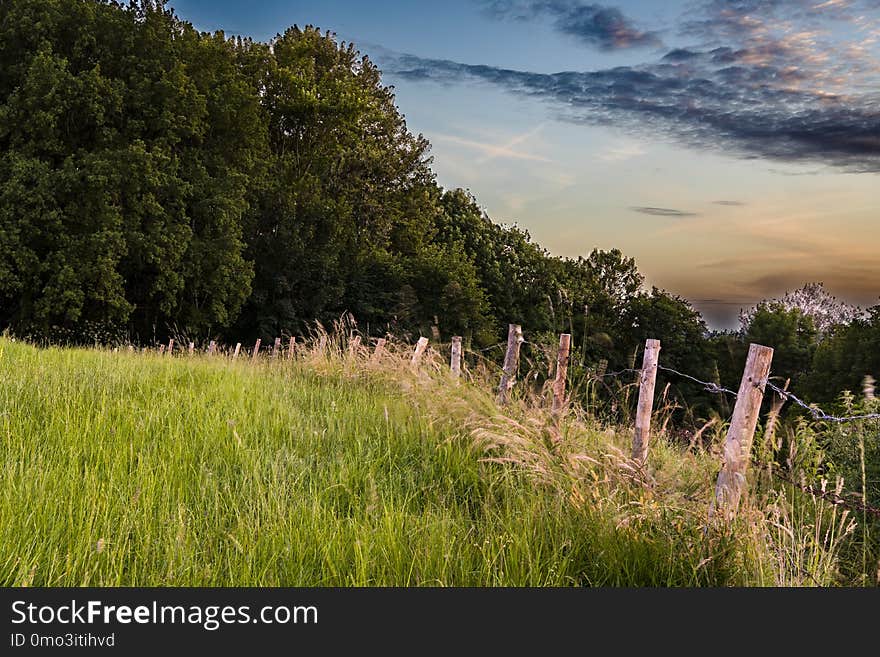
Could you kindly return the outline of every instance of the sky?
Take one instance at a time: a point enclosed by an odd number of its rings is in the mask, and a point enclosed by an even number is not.
[[[880,302],[880,0],[714,0],[620,1],[601,4],[576,0],[448,0],[442,3],[413,0],[170,0],[176,14],[202,31],[220,30],[265,41],[294,24],[330,30],[378,63],[410,130],[428,138],[439,185],[469,189],[495,222],[518,225],[552,253],[568,257],[587,256],[591,250],[617,248],[634,258],[647,283],[687,298],[702,314],[711,328],[735,328],[739,310],[815,281],[840,299],[866,308]]]

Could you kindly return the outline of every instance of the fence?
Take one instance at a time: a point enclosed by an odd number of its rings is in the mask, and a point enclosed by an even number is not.
[[[768,430],[772,432],[783,404],[790,401],[808,412],[814,419],[838,424],[859,421],[880,420],[880,413],[869,413],[849,416],[833,416],[815,405],[808,404],[785,387],[780,387],[768,380],[774,349],[751,343],[738,390],[733,390],[660,364],[661,341],[649,338],[645,344],[641,369],[629,368],[612,372],[599,371],[593,378],[602,379],[630,374],[637,376],[639,392],[633,433],[632,460],[641,467],[647,464],[651,435],[651,426],[657,371],[662,370],[694,382],[710,393],[730,395],[736,400],[722,448],[722,464],[717,478],[713,503],[710,515],[718,514],[727,519],[735,516],[746,482],[746,472],[751,459],[751,448],[765,392],[768,388],[776,395],[768,419]],[[499,405],[508,404],[517,376],[521,345],[525,343],[521,325],[510,324],[504,359],[496,398]],[[552,389],[552,415],[558,420],[569,401],[566,390],[571,334],[563,333],[559,339]],[[779,479],[836,504],[880,517],[880,510],[846,498],[793,480],[774,467],[771,472]],[[462,337],[454,336],[451,341],[450,374],[456,382],[461,377]],[[296,338],[291,336],[285,356],[281,338],[277,337],[268,353],[271,359],[291,359],[296,352]],[[420,336],[412,352],[409,364],[411,368],[418,368],[428,348],[429,338]],[[378,338],[370,358],[371,364],[380,361],[386,351],[387,338]],[[348,344],[348,355],[357,355],[362,349],[360,335],[352,335]],[[174,352],[174,338],[159,346],[158,354],[171,357]],[[257,339],[250,353],[252,361],[260,356],[261,339]],[[873,379],[866,377],[865,396],[873,399]],[[208,355],[218,354],[217,343],[212,340],[206,350]],[[323,352],[327,347],[327,333],[321,333],[319,346]],[[237,343],[231,357],[236,360],[243,344]],[[188,342],[188,354],[195,354],[194,342]],[[500,343],[487,349],[506,346]]]

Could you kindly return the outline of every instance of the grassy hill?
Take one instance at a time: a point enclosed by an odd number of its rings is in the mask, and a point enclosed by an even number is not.
[[[500,412],[486,380],[451,383],[439,358],[430,357],[416,373],[393,347],[380,364],[371,364],[365,353],[353,357],[331,340],[326,350],[312,345],[290,360],[174,355],[91,349],[44,349],[0,338],[0,585],[63,586],[100,585],[174,586],[185,585],[323,586],[350,585],[512,586],[611,585],[616,586],[783,585],[852,583],[842,578],[839,555],[855,534],[844,511],[795,490],[756,488],[733,527],[706,524],[719,456],[713,449],[695,452],[658,438],[653,445],[647,470],[637,469],[627,457],[631,434],[626,428],[606,427],[572,412],[557,426],[538,397],[519,399]]]

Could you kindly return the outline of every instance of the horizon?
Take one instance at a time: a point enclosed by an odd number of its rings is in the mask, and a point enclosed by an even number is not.
[[[295,24],[329,30],[377,63],[411,131],[428,138],[439,185],[469,190],[496,224],[516,224],[556,256],[576,257],[616,247],[635,260],[648,288],[655,286],[688,299],[713,331],[736,328],[739,311],[812,282],[823,282],[830,293],[860,308],[879,303],[880,261],[870,240],[880,158],[880,5],[876,0],[677,1],[663,4],[633,1],[603,5],[567,0],[455,0],[440,7],[390,0],[373,3],[270,0],[255,6],[232,1],[171,0],[167,5],[198,29],[267,40]]]

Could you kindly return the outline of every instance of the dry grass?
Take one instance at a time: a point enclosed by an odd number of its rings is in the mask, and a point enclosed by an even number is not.
[[[629,459],[632,433],[628,426],[604,426],[581,407],[551,414],[548,391],[518,382],[511,402],[500,409],[494,399],[501,368],[488,359],[470,353],[460,379],[450,377],[446,345],[431,345],[417,367],[411,363],[412,344],[389,338],[379,354],[349,316],[327,330],[320,325],[290,353],[232,360],[225,346],[213,358],[175,349],[174,356],[105,350],[42,350],[0,339],[2,460],[0,510],[5,520],[0,531],[0,581],[7,584],[252,585],[618,585],[622,586],[821,585],[840,583],[838,552],[852,536],[852,518],[819,499],[780,491],[747,500],[735,525],[708,524],[724,422],[709,421],[689,447],[667,438],[663,429],[674,408],[661,403],[654,425],[660,427],[644,467]],[[89,463],[84,479],[71,468],[73,463]]]

